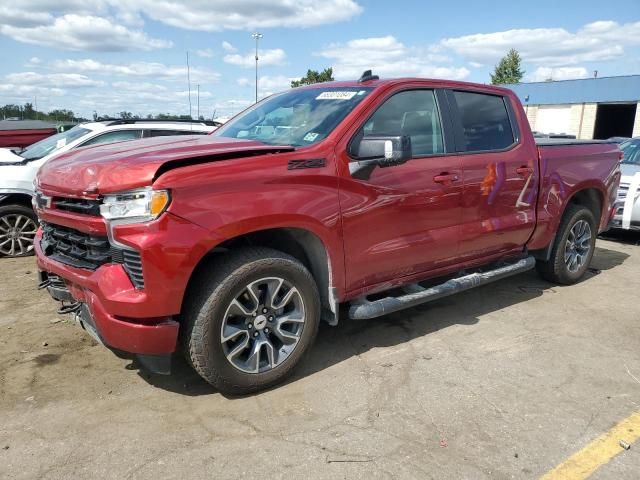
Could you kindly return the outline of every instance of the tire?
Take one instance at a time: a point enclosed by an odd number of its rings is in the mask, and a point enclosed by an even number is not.
[[[5,205],[0,207],[0,257],[8,257],[13,258],[29,256],[34,254],[33,243],[38,226],[38,220],[36,214],[31,208],[21,205]]]
[[[203,379],[223,393],[235,395],[243,395],[268,388],[282,381],[292,373],[315,339],[320,321],[320,299],[316,283],[307,269],[297,259],[276,250],[258,247],[247,247],[230,252],[197,275],[193,282],[194,288],[187,298],[182,320],[181,332],[183,349],[188,361]],[[241,353],[235,355],[237,348]]]
[[[592,212],[586,207],[570,204],[563,215],[552,249],[549,261],[537,261],[536,268],[543,278],[551,282],[567,285],[573,284],[580,280],[586,271],[594,254],[597,231],[596,221]],[[589,227],[581,230],[585,225]],[[586,235],[590,235],[586,241]]]

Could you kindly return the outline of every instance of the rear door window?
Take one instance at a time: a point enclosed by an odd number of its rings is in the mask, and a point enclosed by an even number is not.
[[[119,130],[107,132],[97,136],[83,143],[82,146],[94,145],[110,143],[124,141],[132,140],[141,138],[142,134],[142,130],[132,129],[126,130]]]
[[[192,135],[203,135],[208,132],[199,131],[181,130],[156,129],[154,130],[149,130],[146,136],[148,137],[169,136]]]
[[[457,108],[460,125],[462,131],[459,140],[458,151],[469,152],[504,150],[514,143],[514,135],[504,97],[500,96],[464,91],[454,91],[453,96]]]

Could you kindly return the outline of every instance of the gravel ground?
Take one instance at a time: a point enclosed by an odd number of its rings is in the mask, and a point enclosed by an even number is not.
[[[428,305],[367,322],[344,321],[337,327],[322,326],[317,343],[295,377],[286,384],[251,397],[229,398],[217,393],[178,359],[173,376],[148,375],[133,362],[102,348],[66,317],[56,315],[57,304],[37,288],[34,258],[0,260],[0,478],[130,478],[143,479],[174,478],[392,478],[537,478],[640,408],[640,259],[639,237],[626,236],[600,241],[588,276],[578,286],[562,287],[546,283],[531,272]],[[640,442],[595,472],[594,478],[637,479],[640,468]]]

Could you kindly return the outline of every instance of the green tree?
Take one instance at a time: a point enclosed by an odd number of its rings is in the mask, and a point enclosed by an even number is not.
[[[309,69],[306,75],[299,80],[291,80],[291,87],[296,87],[318,83],[332,81],[334,80],[333,76],[333,72],[331,67],[325,69],[321,72],[314,70]]]
[[[515,49],[511,49],[505,57],[503,57],[495,68],[494,72],[491,76],[491,83],[495,85],[513,84],[521,82],[525,72],[521,67],[522,60],[519,54]]]
[[[134,117],[134,115],[130,112],[126,111],[122,111],[118,114],[120,118],[126,120],[135,118]]]

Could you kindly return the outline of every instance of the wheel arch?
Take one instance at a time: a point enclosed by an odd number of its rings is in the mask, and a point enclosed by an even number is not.
[[[11,192],[7,193],[0,193],[0,206],[15,205],[19,205],[27,207],[32,209],[32,197],[30,194],[17,192]]]
[[[218,258],[233,249],[244,246],[259,246],[271,248],[290,255],[302,263],[310,272],[316,282],[320,296],[323,320],[333,325],[337,324],[338,318],[338,304],[332,260],[329,254],[329,250],[321,238],[315,233],[307,229],[299,227],[277,227],[247,232],[225,240],[213,248],[201,258],[192,273],[187,286],[187,293],[194,288],[194,281],[204,269],[212,267]],[[183,302],[189,297],[186,293]]]
[[[555,242],[558,234],[558,229],[569,205],[573,205],[584,206],[592,212],[596,221],[596,231],[599,230],[602,220],[602,215],[605,199],[605,195],[601,189],[593,185],[586,185],[581,188],[577,188],[564,203],[561,210],[554,221],[554,228],[553,232],[546,247],[531,252],[536,259],[545,261],[549,260]]]

